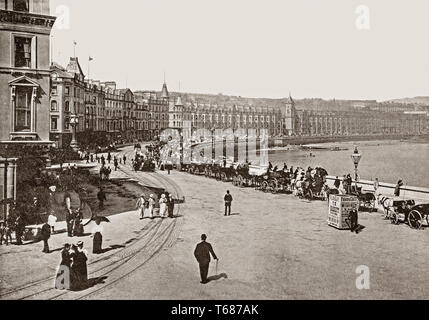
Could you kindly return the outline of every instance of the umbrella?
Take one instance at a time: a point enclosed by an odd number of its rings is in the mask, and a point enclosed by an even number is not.
[[[98,216],[92,219],[95,221],[104,222],[110,222],[110,221],[107,217],[103,216]]]

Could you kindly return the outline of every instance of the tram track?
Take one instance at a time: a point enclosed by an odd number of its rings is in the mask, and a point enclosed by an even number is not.
[[[153,258],[162,250],[170,247],[174,244],[183,223],[182,219],[170,219],[166,220],[162,219],[151,222],[144,226],[132,243],[119,251],[91,262],[87,265],[90,267],[107,261],[107,265],[102,265],[94,270],[89,270],[91,275],[99,275],[96,278],[104,277],[111,280],[101,286],[97,285],[93,287],[80,292],[65,291],[58,294],[53,294],[59,291],[53,287],[55,277],[48,277],[34,281],[0,294],[0,299],[46,299],[50,300],[57,299],[85,299],[97,293],[103,292],[109,287],[141,268]],[[181,190],[175,183],[159,174],[151,173],[150,176],[159,182],[177,198],[181,195]],[[145,179],[141,175],[135,174],[130,170],[120,170],[138,181]],[[175,215],[179,217],[180,206],[175,206]]]

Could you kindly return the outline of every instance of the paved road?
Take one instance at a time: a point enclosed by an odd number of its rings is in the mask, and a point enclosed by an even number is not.
[[[383,213],[360,213],[359,222],[366,227],[360,234],[337,230],[326,225],[327,203],[318,201],[311,202],[282,194],[267,194],[248,188],[240,188],[203,177],[173,171],[169,178],[179,185],[187,203],[180,205],[179,219],[149,222],[144,226],[132,227],[137,224],[132,215],[121,221],[137,233],[135,239],[115,254],[89,266],[90,276],[108,276],[105,280],[88,290],[77,293],[64,293],[53,290],[30,297],[81,299],[376,299],[427,299],[429,292],[429,280],[425,271],[429,258],[429,229],[414,230],[405,225],[393,225],[383,219]],[[217,272],[214,261],[210,267],[211,282],[205,286],[199,283],[198,267],[193,256],[193,251],[201,233],[206,233],[220,259]],[[356,288],[357,271],[358,266],[368,266],[370,274],[370,290]],[[232,217],[223,217],[223,195],[228,188],[234,197]],[[112,236],[120,238],[120,231],[112,229]],[[166,173],[160,173],[161,179],[167,179]],[[150,176],[138,172],[142,179]]]
[[[267,194],[248,188],[239,188],[203,177],[175,172],[168,177],[180,185],[186,198],[184,222],[176,244],[153,259],[143,268],[94,298],[141,299],[392,299],[427,298],[429,293],[429,279],[423,271],[429,260],[429,229],[414,230],[405,225],[393,225],[383,219],[383,213],[360,213],[360,223],[366,227],[360,234],[337,230],[327,226],[327,203],[318,201],[309,202],[289,195]],[[198,267],[192,254],[201,233],[206,233],[220,259],[217,274],[213,261],[210,271],[213,280],[207,285],[199,284]],[[370,290],[358,289],[355,282],[359,276],[356,272],[361,265],[369,268]],[[232,217],[223,217],[223,196],[226,189],[230,189],[234,198]]]

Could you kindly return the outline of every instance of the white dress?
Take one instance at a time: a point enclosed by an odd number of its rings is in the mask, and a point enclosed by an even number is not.
[[[165,218],[166,216],[167,218],[167,203],[166,199],[161,199],[159,200],[160,206],[160,216]]]
[[[147,209],[148,212],[148,216],[149,218],[153,218],[153,210],[155,201],[151,198],[147,201],[149,201],[149,205]]]
[[[137,212],[139,216],[139,218],[144,218],[144,206],[145,200],[143,198],[139,198],[137,202]]]

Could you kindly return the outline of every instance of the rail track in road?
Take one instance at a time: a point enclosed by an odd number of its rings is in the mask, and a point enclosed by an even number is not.
[[[179,217],[175,219],[158,219],[151,221],[142,228],[132,242],[124,248],[109,255],[93,261],[88,264],[88,272],[91,278],[105,278],[105,282],[99,283],[92,287],[82,291],[77,292],[69,291],[61,291],[54,288],[55,275],[36,280],[14,288],[6,292],[0,293],[0,299],[46,299],[50,300],[55,299],[87,299],[94,294],[102,292],[137,270],[142,267],[164,249],[167,249],[175,243],[184,220]],[[121,169],[124,173],[138,181],[144,180],[148,176],[155,180],[177,198],[181,197],[182,193],[179,187],[175,183],[159,174],[153,173],[138,174],[130,170]],[[179,204],[175,208],[175,215],[178,216],[181,208]]]

